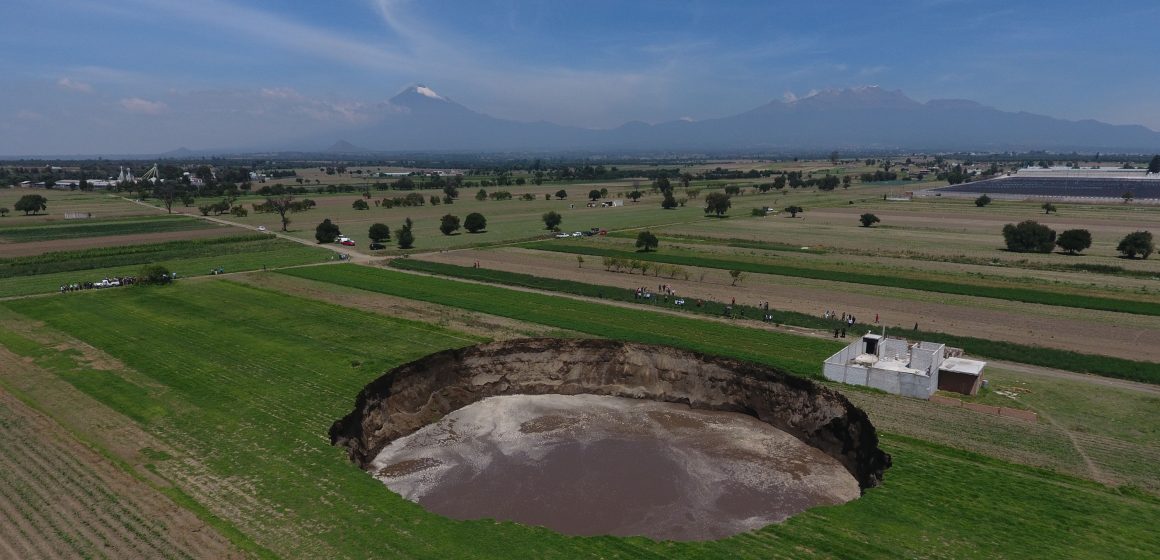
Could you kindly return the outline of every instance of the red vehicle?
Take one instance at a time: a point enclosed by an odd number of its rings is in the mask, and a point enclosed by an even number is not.
[[[339,243],[344,246],[354,246],[356,245],[355,241],[348,239],[344,240]]]

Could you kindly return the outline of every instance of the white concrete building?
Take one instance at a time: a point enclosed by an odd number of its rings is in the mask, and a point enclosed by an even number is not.
[[[981,384],[984,362],[960,358],[961,350],[948,348],[943,344],[931,342],[910,343],[905,340],[868,333],[824,361],[823,372],[827,379],[849,384],[869,386],[894,394],[928,400],[936,390],[942,389],[973,395]],[[940,374],[948,378],[940,385]]]

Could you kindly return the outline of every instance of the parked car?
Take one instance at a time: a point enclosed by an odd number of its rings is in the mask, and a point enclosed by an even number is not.
[[[566,238],[570,237],[569,234],[564,232],[560,232],[555,235],[556,238]]]
[[[369,249],[372,250],[383,250],[386,248],[384,244],[380,243],[373,243],[369,244]]]
[[[347,239],[340,242],[340,244],[344,246],[354,246],[356,245],[355,241],[354,241],[350,239]]]
[[[264,226],[258,226],[258,231],[263,231],[263,232],[267,230],[268,229]]]
[[[572,237],[582,237],[583,235],[583,233],[579,231],[576,231],[571,234]]]

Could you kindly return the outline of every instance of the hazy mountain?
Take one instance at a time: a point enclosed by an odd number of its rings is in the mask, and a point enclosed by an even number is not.
[[[1070,121],[1022,112],[1006,112],[964,100],[933,100],[922,104],[898,92],[869,87],[824,91],[789,101],[775,101],[737,115],[699,121],[680,120],[652,125],[634,121],[613,129],[591,130],[543,122],[525,123],[495,118],[472,110],[421,85],[408,88],[382,105],[377,123],[346,135],[355,143],[373,150],[470,150],[474,151],[551,150],[677,150],[700,151],[745,150],[913,149],[918,150],[1050,150],[1155,151],[1160,149],[1160,133],[1135,125],[1112,125],[1091,120]]]
[[[370,150],[355,145],[345,140],[338,140],[324,151],[328,153],[346,154],[365,153]]]

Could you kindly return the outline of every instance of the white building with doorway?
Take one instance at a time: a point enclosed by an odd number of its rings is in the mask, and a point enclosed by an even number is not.
[[[976,393],[982,382],[985,362],[963,358],[961,350],[933,342],[920,342],[910,343],[906,340],[869,333],[849,344],[824,362],[823,373],[827,380],[872,387],[894,394],[927,400],[939,389],[971,395]]]

